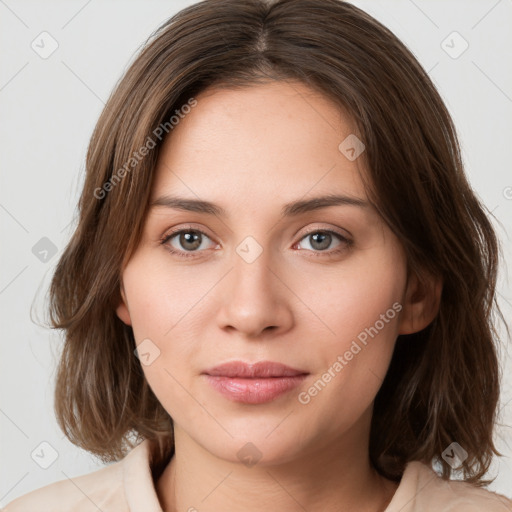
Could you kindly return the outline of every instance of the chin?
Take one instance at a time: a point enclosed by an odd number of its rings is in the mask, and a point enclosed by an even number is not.
[[[299,444],[296,439],[286,435],[280,436],[274,439],[266,438],[267,432],[246,432],[245,434],[236,437],[226,442],[225,439],[219,439],[217,443],[210,440],[202,445],[207,450],[213,455],[227,462],[239,464],[250,468],[256,465],[260,467],[265,467],[283,464],[287,463],[298,457],[300,448]]]
[[[314,444],[317,437],[313,431],[310,436],[304,429],[305,423],[304,418],[300,419],[293,413],[293,409],[283,408],[272,413],[267,413],[255,411],[251,418],[246,414],[236,417],[216,416],[220,424],[227,430],[229,434],[214,421],[210,422],[207,430],[203,424],[201,430],[191,431],[187,434],[191,437],[207,451],[216,457],[227,462],[240,464],[250,467],[257,465],[261,467],[284,464],[300,457],[301,453],[305,446]],[[314,427],[310,422],[309,427]]]

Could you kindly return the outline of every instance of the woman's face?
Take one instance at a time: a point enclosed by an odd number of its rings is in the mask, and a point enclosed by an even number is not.
[[[367,442],[372,403],[386,373],[397,335],[404,331],[402,304],[406,291],[406,262],[400,243],[369,204],[358,171],[358,144],[351,123],[332,102],[300,83],[274,82],[237,90],[207,90],[196,98],[198,104],[182,117],[164,142],[159,158],[149,212],[140,245],[123,272],[123,302],[117,310],[119,317],[133,328],[145,376],[156,396],[174,420],[175,428],[209,452],[227,461],[259,460],[260,464],[290,461],[300,453],[313,453],[322,446],[357,447],[357,440]],[[313,199],[330,195],[352,198],[329,206]],[[291,367],[294,371],[264,364],[251,374],[251,363],[272,362]],[[214,367],[234,361],[243,363],[224,369]],[[181,208],[170,200],[182,197]],[[177,229],[185,232],[169,237]]]

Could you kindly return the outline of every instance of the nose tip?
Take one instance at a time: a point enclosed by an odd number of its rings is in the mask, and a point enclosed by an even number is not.
[[[266,258],[261,255],[251,263],[247,263],[242,257],[235,262],[235,266],[223,285],[221,305],[219,313],[219,326],[224,329],[235,330],[250,338],[255,338],[265,333],[269,334],[288,329],[293,325],[293,317],[288,298],[289,292],[270,267]]]

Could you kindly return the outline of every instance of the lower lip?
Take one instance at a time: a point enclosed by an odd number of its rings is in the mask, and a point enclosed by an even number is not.
[[[307,375],[303,374],[298,376],[262,378],[240,378],[220,376],[214,376],[206,375],[208,381],[211,386],[232,401],[249,404],[258,404],[271,401],[299,386]]]

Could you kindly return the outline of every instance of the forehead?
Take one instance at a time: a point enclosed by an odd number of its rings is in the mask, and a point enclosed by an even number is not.
[[[237,89],[208,89],[196,97],[197,105],[182,117],[165,139],[160,151],[152,193],[152,201],[166,194],[172,194],[221,203],[245,204],[254,210],[273,200],[287,204],[287,199],[328,194],[341,194],[362,199],[366,197],[359,173],[364,172],[360,160],[350,160],[339,148],[340,144],[355,131],[351,118],[327,97],[299,82],[271,82]]]

